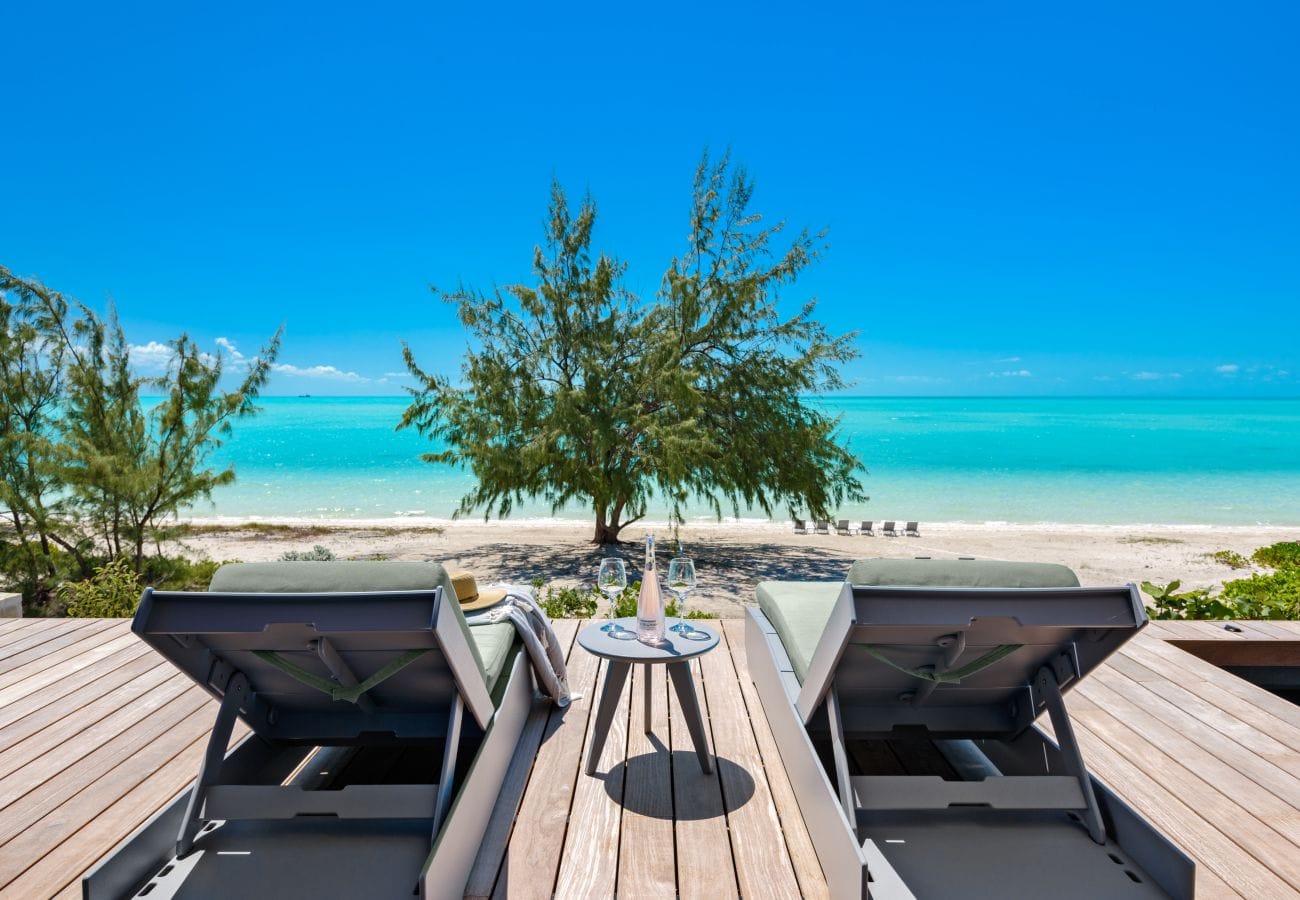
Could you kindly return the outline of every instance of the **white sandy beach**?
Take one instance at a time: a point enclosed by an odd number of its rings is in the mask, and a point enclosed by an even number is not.
[[[920,538],[795,535],[787,524],[758,523],[687,525],[680,528],[679,537],[696,563],[701,587],[691,598],[691,606],[726,616],[736,616],[752,600],[755,583],[765,580],[841,580],[852,560],[866,557],[963,556],[1063,563],[1075,570],[1083,584],[1098,585],[1181,580],[1185,587],[1206,587],[1250,574],[1213,561],[1211,553],[1229,549],[1248,557],[1255,548],[1279,541],[1300,539],[1300,527],[1127,526],[922,524]],[[319,543],[340,558],[430,560],[475,572],[481,584],[496,581],[526,583],[537,577],[563,585],[592,582],[602,551],[590,543],[591,525],[568,520],[435,523],[387,520],[278,523],[278,527],[255,529],[226,520],[229,529],[192,535],[183,541],[185,552],[217,560],[277,560],[286,550],[309,550]],[[623,532],[627,542],[618,551],[629,561],[629,578],[639,576],[645,526],[635,525]],[[671,532],[661,524],[654,528],[662,545]],[[211,528],[212,520],[197,520],[194,524]]]

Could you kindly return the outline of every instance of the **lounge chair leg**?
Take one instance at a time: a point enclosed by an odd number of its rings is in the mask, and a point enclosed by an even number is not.
[[[711,774],[713,770],[712,759],[688,662],[667,663],[667,671],[673,683],[674,689],[701,766],[705,774]]]
[[[611,725],[620,699],[622,689],[632,664],[608,661],[605,680],[595,720],[593,724],[592,740],[585,770],[587,775],[594,775]]]
[[[447,731],[435,805],[432,834],[435,841],[450,804],[454,780],[454,776],[464,705],[461,697],[458,692],[455,697],[449,714]]]
[[[1082,758],[1068,713],[1055,674],[1045,666],[1039,670],[1036,680],[1038,689],[1045,701],[1066,772],[1078,780],[1085,802],[1085,824],[1093,841],[1099,844],[1105,844],[1106,836],[1090,777]]]
[[[193,848],[194,841],[203,823],[201,816],[207,791],[217,780],[240,708],[247,698],[249,686],[246,677],[240,672],[236,671],[229,677],[193,791],[192,789],[175,847],[175,855],[179,858],[188,855]]]
[[[827,695],[826,702],[833,754],[836,771],[836,778],[841,804],[848,822],[855,835],[858,833],[857,826],[856,805],[847,760],[838,696],[836,689],[833,685]]]

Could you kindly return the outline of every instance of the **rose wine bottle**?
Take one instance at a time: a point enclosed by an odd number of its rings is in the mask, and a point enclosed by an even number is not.
[[[658,581],[653,533],[648,533],[646,539],[646,553],[644,570],[637,602],[637,637],[641,642],[654,646],[662,645],[665,641],[665,615],[663,599]]]

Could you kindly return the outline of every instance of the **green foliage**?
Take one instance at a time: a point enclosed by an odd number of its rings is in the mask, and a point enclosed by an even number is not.
[[[536,599],[548,617],[553,619],[564,618],[587,618],[594,614],[602,597],[594,588],[555,587],[548,584],[542,591],[540,578],[534,581]]]
[[[138,575],[146,570],[146,544],[160,540],[167,521],[234,479],[234,469],[213,467],[213,455],[236,419],[254,413],[253,401],[264,386],[279,346],[279,334],[254,358],[241,361],[242,373],[235,390],[221,391],[224,359],[201,352],[185,334],[168,343],[171,354],[162,376],[137,376],[130,362],[130,345],[113,311],[104,317],[33,280],[21,278],[0,265],[0,510],[5,530],[0,535],[0,580],[23,590],[28,603],[49,612],[58,601],[57,585],[68,577],[88,579],[102,560],[127,557]],[[143,394],[161,395],[162,401],[148,409],[142,401]]]
[[[1252,559],[1260,565],[1279,569],[1300,567],[1300,542],[1280,542],[1269,546],[1257,549],[1252,555]]]
[[[141,576],[144,583],[165,590],[190,591],[206,591],[214,574],[223,562],[208,560],[192,560],[183,556],[170,557],[159,554],[145,558]]]
[[[595,587],[557,587],[546,585],[540,577],[532,581],[535,597],[551,619],[570,618],[588,618],[596,615],[599,609],[608,606],[605,597]],[[639,579],[628,585],[616,600],[614,612],[617,617],[635,617],[640,585]],[[693,609],[686,614],[688,619],[715,619],[717,615]],[[665,614],[671,617],[679,615],[675,599],[668,597]]]
[[[1274,572],[1256,574],[1224,583],[1221,593],[1214,597],[1206,588],[1177,594],[1180,581],[1162,587],[1143,581],[1142,589],[1156,601],[1156,606],[1147,608],[1154,619],[1300,619],[1300,542],[1281,542],[1270,546],[1257,549],[1251,556],[1256,563],[1274,568]],[[1213,558],[1237,568],[1247,565],[1245,558],[1230,551],[1218,551]]]
[[[280,557],[282,561],[330,561],[336,558],[334,553],[325,546],[317,544],[309,551],[285,551]]]
[[[1142,582],[1142,590],[1155,600],[1155,607],[1146,607],[1152,619],[1223,619],[1241,617],[1234,614],[1234,610],[1218,599],[1210,596],[1209,589],[1196,589],[1179,593],[1180,581],[1175,580],[1164,586],[1159,586],[1147,581]]]
[[[625,264],[609,254],[591,255],[596,203],[588,196],[573,215],[562,188],[553,184],[545,243],[533,256],[536,286],[515,284],[488,294],[464,287],[443,294],[474,339],[459,384],[420,368],[409,345],[404,351],[407,366],[419,382],[400,427],[414,427],[446,448],[423,457],[429,462],[469,465],[477,486],[462,499],[457,515],[479,510],[505,517],[524,498],[545,498],[556,509],[572,501],[593,509],[596,542],[616,541],[621,529],[643,517],[651,496],[662,496],[679,522],[688,503],[703,502],[713,511],[782,507],[823,517],[845,500],[863,501],[859,459],[836,443],[836,423],[805,398],[843,386],[837,368],[856,356],[852,334],[833,336],[813,318],[814,300],[786,319],[778,311],[780,296],[819,256],[823,234],[799,233],[783,249],[774,246],[784,224],[764,227],[749,209],[753,186],[742,167],[732,167],[727,156],[713,166],[705,155],[696,171],[687,245],[667,267],[654,302],[642,302],[623,286]]]
[[[1262,619],[1300,619],[1300,567],[1294,565],[1279,569],[1269,574],[1256,574],[1246,578],[1225,582],[1221,599],[1234,610],[1233,618]]]
[[[81,581],[66,582],[59,590],[67,605],[67,614],[76,617],[98,617],[125,618],[133,615],[141,597],[142,592],[139,580],[131,561],[125,558],[118,558],[98,567],[91,578]]]
[[[1217,562],[1235,569],[1248,568],[1251,564],[1243,555],[1231,550],[1219,550],[1211,554],[1211,558]]]

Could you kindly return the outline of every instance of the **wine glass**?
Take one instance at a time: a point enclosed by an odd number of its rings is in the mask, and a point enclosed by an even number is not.
[[[623,560],[618,558],[606,558],[601,560],[598,577],[598,588],[609,600],[608,621],[601,626],[601,630],[614,636],[618,634],[622,629],[615,619],[615,607],[617,598],[622,594],[627,585],[627,578],[625,565]]]
[[[687,636],[693,630],[686,620],[686,598],[696,585],[696,578],[693,560],[683,557],[675,557],[669,561],[667,576],[667,587],[676,596],[680,620],[668,630]]]

